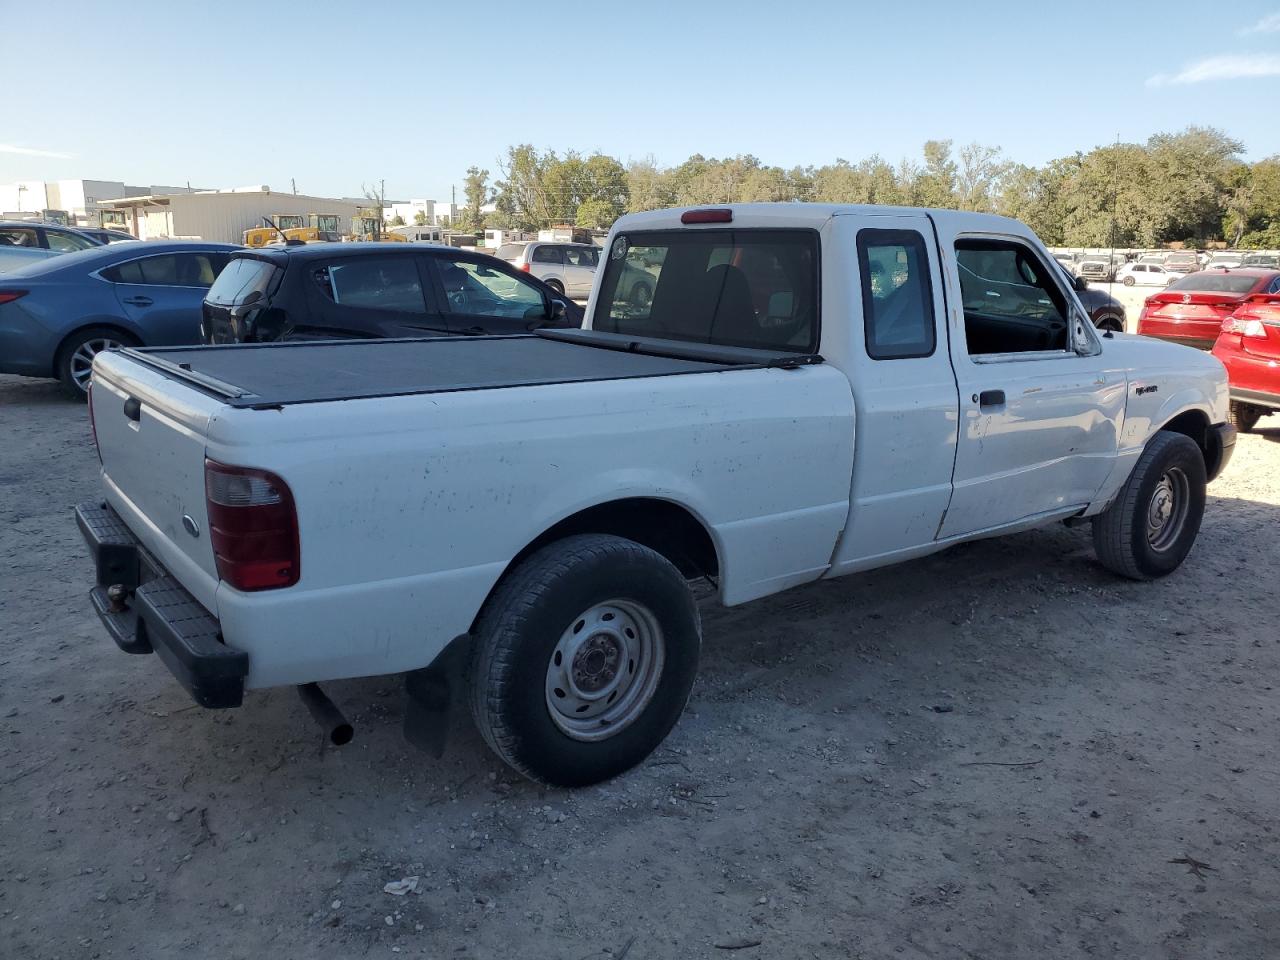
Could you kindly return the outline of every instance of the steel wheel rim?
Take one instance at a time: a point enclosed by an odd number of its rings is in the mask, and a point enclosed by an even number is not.
[[[1183,470],[1174,467],[1162,474],[1149,501],[1147,513],[1147,532],[1148,542],[1152,549],[1158,552],[1167,551],[1177,542],[1185,526],[1190,504],[1190,482]]]
[[[548,712],[555,725],[570,738],[589,742],[607,739],[627,728],[645,711],[659,684],[665,659],[665,639],[657,617],[644,605],[631,600],[614,599],[594,605],[573,620],[561,636],[549,658],[545,681],[545,695]]]
[[[70,360],[70,375],[77,386],[82,390],[86,388],[91,376],[94,357],[105,350],[121,346],[121,342],[106,338],[95,338],[83,342],[72,354]]]

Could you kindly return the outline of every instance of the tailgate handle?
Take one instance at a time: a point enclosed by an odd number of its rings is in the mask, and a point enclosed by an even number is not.
[[[125,400],[123,407],[124,414],[128,419],[136,422],[140,422],[141,402],[138,398],[130,397]]]

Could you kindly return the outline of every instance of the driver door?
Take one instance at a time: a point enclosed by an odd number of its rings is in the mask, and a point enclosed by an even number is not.
[[[542,289],[523,275],[491,257],[461,253],[429,258],[438,296],[452,332],[476,334],[502,334],[525,333],[550,318],[550,304]]]
[[[952,301],[960,306],[950,340],[960,404],[960,426],[953,478],[953,496],[937,538],[968,535],[1034,518],[1065,514],[1090,502],[1110,474],[1118,448],[1118,431],[1124,410],[1127,381],[1123,370],[1113,368],[1074,297],[1059,282],[1042,254],[1029,241],[1017,236],[948,236],[940,230],[941,239],[951,248],[946,280]]]

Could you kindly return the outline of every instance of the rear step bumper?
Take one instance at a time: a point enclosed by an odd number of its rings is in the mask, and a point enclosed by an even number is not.
[[[145,550],[110,505],[92,500],[75,507],[76,519],[95,564],[97,583],[89,595],[95,610],[120,650],[135,654],[156,653],[198,705],[211,708],[237,707],[242,703],[249,658],[245,652],[232,649],[222,642],[219,623]]]

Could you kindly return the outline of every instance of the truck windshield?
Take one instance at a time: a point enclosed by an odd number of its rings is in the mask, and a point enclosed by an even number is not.
[[[740,230],[688,230],[618,234],[612,241],[592,323],[595,330],[636,336],[812,354],[818,348],[818,239],[815,231],[744,229]]]
[[[208,302],[222,306],[231,306],[248,302],[252,293],[257,292],[255,300],[265,296],[277,269],[274,265],[265,261],[244,257],[231,259],[215,280],[206,297]]]

